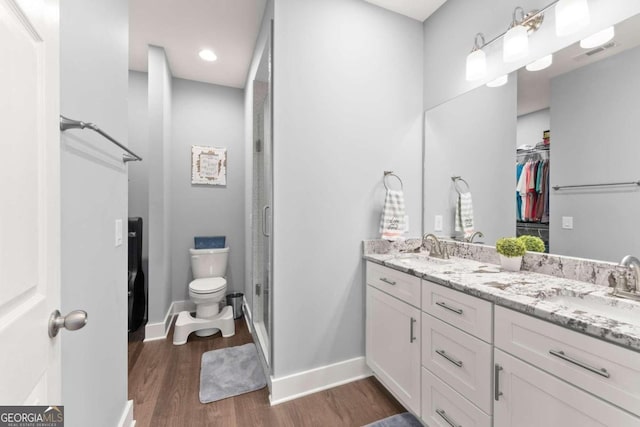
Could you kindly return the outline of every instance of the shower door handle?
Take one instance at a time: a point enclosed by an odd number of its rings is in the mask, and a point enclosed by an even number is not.
[[[268,226],[267,219],[267,212],[270,207],[269,205],[265,205],[263,208],[262,227],[262,233],[264,237],[270,237],[270,235],[267,231]]]

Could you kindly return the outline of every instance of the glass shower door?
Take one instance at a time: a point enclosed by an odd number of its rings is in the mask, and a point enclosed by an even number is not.
[[[253,292],[253,327],[259,346],[267,364],[271,365],[272,297],[272,237],[273,161],[273,146],[271,130],[272,115],[271,78],[271,37],[266,43],[253,85],[253,166],[252,239],[253,263],[252,268]]]

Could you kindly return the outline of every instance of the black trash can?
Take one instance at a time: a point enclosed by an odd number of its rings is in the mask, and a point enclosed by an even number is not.
[[[244,294],[238,292],[236,293],[231,293],[226,296],[226,300],[227,304],[231,306],[233,310],[233,316],[235,320],[243,316],[243,298]]]

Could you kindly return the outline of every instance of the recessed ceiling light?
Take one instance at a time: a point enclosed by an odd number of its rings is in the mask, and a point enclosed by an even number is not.
[[[212,50],[206,49],[202,49],[199,53],[200,58],[206,61],[210,61],[211,62],[217,60],[217,56]]]
[[[604,44],[614,38],[615,33],[614,26],[607,28],[592,35],[580,41],[580,46],[583,48],[588,49],[596,47]]]
[[[525,66],[528,71],[538,71],[544,69],[548,67],[552,64],[553,60],[553,58],[552,54],[543,57]]]
[[[490,82],[489,82],[485,85],[492,88],[499,87],[505,85],[508,81],[508,75],[503,75]]]

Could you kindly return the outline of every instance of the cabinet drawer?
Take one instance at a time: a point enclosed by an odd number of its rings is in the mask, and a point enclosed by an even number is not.
[[[449,427],[453,425],[463,427],[491,427],[491,417],[483,412],[454,390],[424,368],[422,368],[422,420],[430,426]]]
[[[377,288],[416,307],[420,307],[420,297],[421,279],[417,277],[377,264],[371,262],[367,262],[366,269],[366,280],[368,284]]]
[[[502,307],[496,307],[495,316],[495,346],[595,395],[640,416],[640,353],[543,321]]]
[[[434,283],[423,279],[422,284],[422,310],[487,342],[492,343],[492,303]]]
[[[490,345],[474,337],[427,314],[422,313],[422,364],[433,373],[485,412],[491,415],[491,373],[492,349]]]

